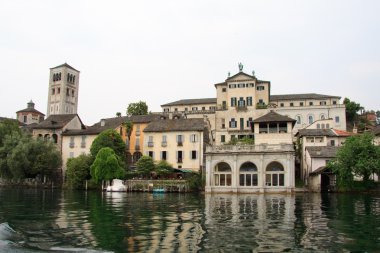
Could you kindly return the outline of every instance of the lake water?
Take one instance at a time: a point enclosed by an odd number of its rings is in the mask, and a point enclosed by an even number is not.
[[[231,194],[219,195],[167,194],[82,192],[51,190],[30,190],[0,189],[0,252],[190,252],[380,252],[380,195],[338,194],[322,195],[318,194],[270,195],[237,195]]]

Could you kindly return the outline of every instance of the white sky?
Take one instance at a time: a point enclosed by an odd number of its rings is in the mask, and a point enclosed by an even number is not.
[[[1,71],[0,116],[15,118],[15,111],[24,109],[31,98],[36,104],[36,109],[46,114],[48,89],[49,69],[65,62],[81,71],[79,93],[79,114],[85,124],[90,125],[105,117],[113,117],[119,110],[124,115],[129,102],[146,101],[151,111],[161,111],[160,104],[186,98],[216,97],[216,93],[213,84],[224,81],[229,71],[234,75],[238,70],[238,62],[244,63],[244,72],[250,74],[254,69],[259,79],[271,81],[273,94],[317,93],[347,97],[362,104],[366,109],[380,110],[380,14],[380,1],[376,0],[278,0],[216,1],[196,0],[183,1],[179,0],[97,1],[67,0],[63,1],[43,0],[0,0],[0,67]]]

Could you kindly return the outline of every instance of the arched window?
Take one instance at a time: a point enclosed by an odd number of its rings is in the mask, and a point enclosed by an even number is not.
[[[57,81],[56,80],[56,74],[53,74],[53,82]]]
[[[309,115],[308,118],[308,123],[311,124],[314,122],[313,115]]]
[[[325,115],[323,114],[321,114],[320,117],[321,121],[322,120],[326,119]]]
[[[61,80],[61,73],[59,73],[58,76],[58,80]]]
[[[323,122],[321,126],[322,126],[322,129],[325,129],[325,124]]]
[[[296,117],[296,124],[301,124],[302,122],[301,117],[302,116],[298,115]]]
[[[53,134],[52,136],[54,144],[55,143],[59,142],[58,141],[58,135],[57,134]]]
[[[284,167],[278,162],[272,162],[267,166],[266,171],[266,177],[265,182],[266,180],[266,186],[274,187],[279,186],[284,186],[285,184],[285,180]]]
[[[217,186],[231,186],[232,178],[231,168],[228,164],[224,162],[221,162],[217,164],[214,169],[214,185]]]
[[[240,172],[239,185],[242,186],[257,186],[258,184],[258,178],[257,169],[256,165],[250,162],[246,162],[240,166]]]

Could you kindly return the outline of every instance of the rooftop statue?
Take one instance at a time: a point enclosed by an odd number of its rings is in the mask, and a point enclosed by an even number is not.
[[[241,62],[238,64],[239,70],[241,73],[243,70],[243,64]]]

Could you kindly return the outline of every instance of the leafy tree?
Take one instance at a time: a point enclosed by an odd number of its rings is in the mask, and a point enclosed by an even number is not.
[[[19,178],[33,178],[39,175],[44,176],[52,176],[62,164],[61,156],[55,145],[50,142],[45,142],[41,140],[33,138],[24,134],[9,136],[6,138],[4,147],[2,147],[0,152],[2,159],[1,167],[2,173],[8,177]],[[4,164],[4,152],[8,152],[6,159],[6,164]]]
[[[155,167],[155,165],[153,159],[149,156],[142,156],[137,162],[136,164],[138,173],[144,176],[149,176],[152,171],[154,171]]]
[[[103,147],[105,148],[100,149],[96,156],[94,163],[90,166],[90,173],[93,180],[97,183],[103,180],[111,180],[117,178],[122,179],[125,175],[125,171],[122,166],[120,166],[119,158],[114,151],[114,150],[108,147]]]
[[[92,156],[96,158],[97,154],[102,148],[107,147],[111,148],[120,159],[119,159],[121,163],[122,167],[126,160],[125,153],[125,144],[121,137],[119,133],[113,129],[109,129],[102,132],[97,136],[93,142],[91,147],[90,150]]]
[[[343,146],[338,150],[336,159],[328,165],[333,171],[337,173],[338,184],[344,187],[351,188],[353,184],[353,175],[362,177],[365,185],[368,185],[371,174],[375,173],[380,174],[380,147],[373,144],[374,136],[368,132],[363,134],[347,138]]]
[[[161,175],[164,176],[173,173],[174,170],[171,164],[164,160],[160,160],[155,167],[155,171],[157,175]]]
[[[4,144],[4,140],[7,135],[18,134],[22,133],[18,125],[17,121],[9,119],[7,119],[0,122],[0,146],[1,148]]]
[[[116,115],[117,117],[121,117],[121,112],[117,112]]]
[[[129,141],[130,139],[133,128],[133,122],[129,120],[128,120],[122,125],[124,125],[126,129],[126,133],[128,138]]]
[[[127,114],[128,116],[137,115],[147,115],[148,113],[148,107],[145,101],[140,101],[135,103],[130,103],[128,106],[127,110]]]
[[[349,98],[345,98],[343,102],[346,108],[346,115],[347,121],[352,122],[357,119],[357,112],[363,108],[360,104],[350,100]]]
[[[67,184],[70,188],[77,189],[83,188],[83,182],[88,179],[90,178],[90,169],[91,165],[93,162],[93,157],[90,155],[88,155],[83,154],[78,157],[74,158],[69,158],[67,162],[67,170],[66,172]]]

